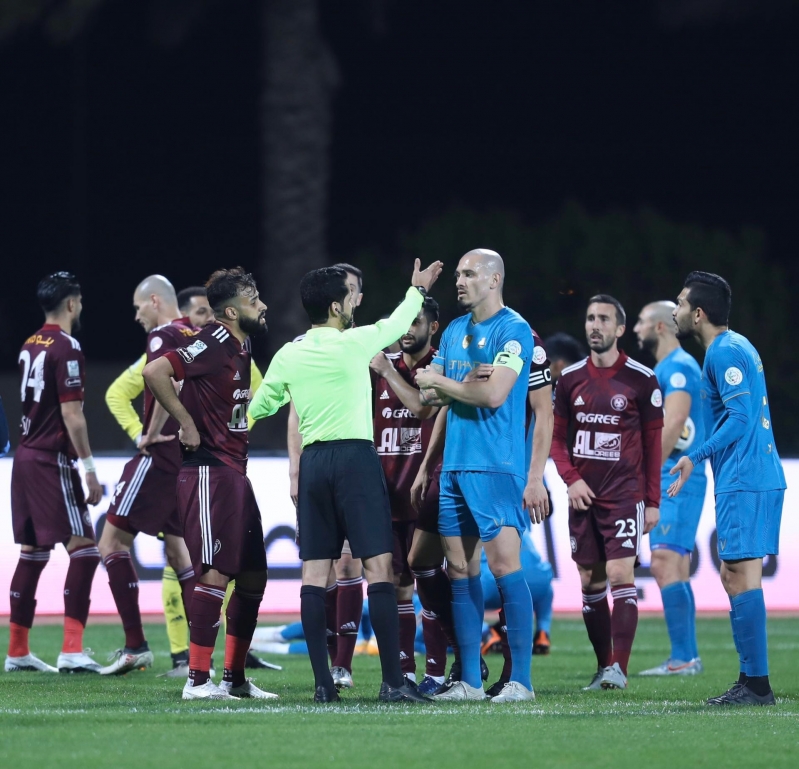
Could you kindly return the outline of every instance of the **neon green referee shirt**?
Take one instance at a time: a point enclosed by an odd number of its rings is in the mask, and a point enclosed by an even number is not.
[[[418,314],[423,302],[422,294],[412,286],[407,292],[404,300],[388,318],[371,325],[355,328],[342,332],[330,327],[311,328],[302,340],[284,345],[274,356],[250,405],[248,415],[257,420],[273,415],[280,407],[293,400],[299,417],[299,427],[303,447],[315,442],[348,439],[373,440],[372,402],[369,363],[376,354],[405,334]]]

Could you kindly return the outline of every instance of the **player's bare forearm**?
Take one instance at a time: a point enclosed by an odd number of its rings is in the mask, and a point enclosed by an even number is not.
[[[158,403],[162,406],[165,411],[174,418],[182,428],[194,427],[194,422],[188,411],[181,403],[176,393],[173,382],[174,371],[170,362],[166,357],[162,357],[146,365],[143,371],[144,380]]]
[[[546,386],[529,393],[528,399],[532,409],[535,421],[533,436],[533,446],[530,466],[528,473],[530,477],[543,479],[543,475],[550,452],[553,437],[554,417],[551,402],[551,386]]]
[[[302,438],[299,432],[299,418],[295,407],[293,401],[289,405],[289,412],[287,430],[287,448],[289,460],[289,471],[290,475],[296,475],[299,471],[299,462],[302,451]]]
[[[441,398],[449,398],[473,407],[494,409],[500,407],[505,401],[516,380],[517,375],[511,369],[498,367],[489,379],[477,381],[459,382],[427,369],[417,375],[417,383],[423,388],[433,388]]]
[[[668,459],[675,448],[690,415],[692,398],[687,392],[677,391],[667,395],[664,404],[664,423],[661,436],[661,467]]]
[[[82,408],[82,402],[76,400],[61,403],[61,412],[66,429],[70,439],[78,455],[81,459],[86,458],[91,456],[91,452],[88,435],[87,423]]]
[[[386,370],[384,377],[389,383],[391,387],[405,407],[411,411],[418,419],[425,420],[433,416],[437,413],[437,406],[422,401],[421,392],[416,388],[409,384],[392,366],[390,370]]]
[[[432,472],[440,460],[443,453],[446,434],[446,423],[448,407],[444,406],[439,411],[436,417],[427,451],[422,461],[422,468],[427,472]]]

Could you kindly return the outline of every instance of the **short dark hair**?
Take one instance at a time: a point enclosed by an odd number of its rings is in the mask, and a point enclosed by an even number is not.
[[[205,287],[199,286],[193,286],[182,289],[177,295],[177,302],[178,308],[182,311],[189,306],[191,299],[197,296],[207,297],[207,291]]]
[[[728,326],[731,306],[731,287],[725,279],[716,274],[700,271],[692,271],[685,280],[684,287],[688,289],[687,301],[693,309],[701,308],[713,326]]]
[[[255,281],[251,273],[247,273],[241,266],[229,269],[221,269],[216,271],[211,275],[206,283],[206,294],[210,305],[215,315],[221,315],[229,301],[241,295],[248,289],[256,290]]]
[[[36,293],[38,302],[45,313],[51,313],[59,309],[64,300],[70,297],[81,295],[81,289],[76,277],[68,272],[61,271],[48,275],[39,282]]]
[[[626,314],[624,308],[618,300],[609,294],[598,294],[591,297],[588,302],[589,306],[594,303],[599,303],[610,304],[615,307],[617,319],[617,325],[626,325]]]
[[[422,306],[422,310],[429,322],[438,321],[439,319],[439,303],[431,296],[426,296]]]
[[[348,263],[337,263],[332,266],[334,267],[344,269],[348,273],[354,275],[358,278],[359,285],[359,289],[362,289],[363,285],[363,275],[362,271],[358,268]]]
[[[300,291],[302,304],[312,324],[322,324],[328,321],[328,309],[333,302],[343,302],[350,290],[346,283],[347,273],[346,268],[337,266],[316,269],[305,274],[300,282]]]
[[[543,346],[550,361],[554,361],[563,360],[568,366],[583,359],[586,355],[584,348],[576,338],[564,332],[558,332],[543,340]]]

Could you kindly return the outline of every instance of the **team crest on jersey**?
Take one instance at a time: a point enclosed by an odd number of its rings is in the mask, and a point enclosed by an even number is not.
[[[617,411],[621,411],[625,410],[628,404],[628,401],[625,395],[620,394],[616,394],[611,399],[610,404],[613,409]]]
[[[463,349],[467,349],[471,343],[474,336],[470,335],[465,335],[462,341],[462,345]]]
[[[163,340],[160,337],[156,336],[151,339],[149,347],[151,352],[155,352],[161,348],[163,344]]]
[[[487,339],[484,337],[479,340],[477,345],[478,349],[483,349],[486,345]]]
[[[743,375],[740,369],[736,367],[731,367],[726,370],[725,375],[725,380],[728,384],[732,386],[736,386],[740,384],[743,379]]]
[[[653,392],[651,396],[651,402],[654,407],[658,408],[662,406],[663,404],[662,391],[657,387]]]

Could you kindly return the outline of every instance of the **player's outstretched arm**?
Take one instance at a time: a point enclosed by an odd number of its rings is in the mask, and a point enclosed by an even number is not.
[[[71,400],[60,404],[61,413],[67,432],[76,451],[84,466],[86,473],[86,482],[88,489],[87,502],[92,505],[98,504],[102,497],[102,488],[98,481],[89,443],[87,423],[82,408],[82,400]]]
[[[533,523],[541,523],[551,512],[549,505],[549,497],[543,482],[544,471],[552,442],[554,417],[552,407],[551,386],[546,386],[529,392],[528,400],[534,415],[533,447],[527,482],[523,497],[524,508],[528,510]]]
[[[138,360],[115,379],[106,392],[105,399],[107,406],[118,423],[133,441],[137,444],[143,429],[141,420],[133,407],[132,403],[143,391],[145,386],[142,371],[146,362],[146,353]]]
[[[250,403],[261,384],[263,379],[263,378],[261,373],[254,360],[254,358],[251,362],[250,398]],[[256,422],[248,412],[247,418],[248,424],[248,430],[251,430]]]
[[[251,401],[248,412],[254,420],[262,419],[273,415],[284,405],[290,401],[290,395],[286,387],[282,373],[282,359],[280,351],[273,358],[260,386]]]
[[[196,450],[200,444],[200,437],[192,417],[180,401],[173,385],[174,370],[168,356],[163,356],[145,365],[143,372],[144,380],[155,398],[172,417],[176,419],[180,427],[179,439],[184,447],[190,451]]]
[[[446,434],[446,424],[448,407],[445,406],[438,411],[431,435],[427,451],[411,488],[411,503],[415,510],[419,511],[424,501],[432,473],[439,462],[443,452]]]

